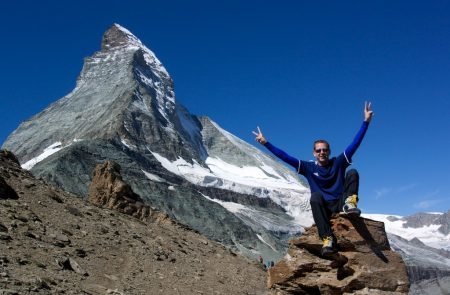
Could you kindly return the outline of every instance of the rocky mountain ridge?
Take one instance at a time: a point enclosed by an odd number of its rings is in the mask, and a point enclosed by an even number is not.
[[[406,222],[403,227],[408,227],[417,228],[425,226],[434,225],[439,225],[438,231],[447,236],[450,232],[450,210],[443,214],[423,213],[417,213],[413,215],[402,218],[407,221]]]

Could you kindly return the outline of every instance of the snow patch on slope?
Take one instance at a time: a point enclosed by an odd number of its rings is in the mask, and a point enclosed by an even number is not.
[[[258,239],[262,242],[270,247],[270,248],[276,252],[278,252],[271,244],[264,240],[262,236],[258,234],[257,235]]]
[[[181,157],[176,160],[177,161],[172,162],[159,154],[148,149],[153,155],[161,164],[164,168],[170,172],[183,177],[189,181],[196,184],[200,183],[206,176],[211,176],[212,174],[210,170],[200,165],[197,161],[193,160],[193,163],[189,163]]]
[[[219,204],[230,212],[236,214],[234,213],[238,213],[247,209],[247,207],[243,205],[237,203],[231,202],[227,202],[211,198],[205,195],[200,193],[201,195],[210,201],[214,202]]]
[[[62,149],[63,149],[63,147],[61,142],[56,142],[44,149],[42,153],[36,157],[28,161],[22,165],[21,165],[23,169],[30,170],[38,163],[45,159],[46,158]]]
[[[300,187],[298,181],[288,181],[282,176],[268,166],[259,167],[251,166],[245,166],[239,167],[228,163],[218,158],[208,157],[205,162],[211,170],[213,174],[222,178],[238,183],[244,184],[249,186],[258,187],[282,188],[295,190],[306,191],[303,187]],[[271,176],[264,172],[270,171]]]
[[[156,182],[160,182],[162,183],[166,182],[165,180],[160,177],[156,175],[143,170],[141,170],[147,178],[151,180]]]

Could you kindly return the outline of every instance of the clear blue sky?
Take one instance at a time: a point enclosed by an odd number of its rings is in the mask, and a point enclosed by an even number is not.
[[[318,138],[329,139],[335,156],[352,141],[362,121],[364,100],[372,101],[375,115],[365,139],[354,158],[354,165],[361,173],[360,204],[365,212],[407,215],[420,211],[445,211],[450,209],[450,162],[447,151],[450,141],[450,1],[282,1],[230,0],[224,1],[112,1],[80,1],[3,1],[0,5],[0,54],[0,109],[1,123],[0,144],[22,122],[70,92],[82,67],[83,59],[99,50],[102,34],[112,23],[118,23],[131,31],[156,53],[174,79],[177,100],[195,114],[209,116],[224,128],[248,142],[256,145],[251,131],[259,125],[269,140],[295,157],[307,160],[312,158],[312,142]]]

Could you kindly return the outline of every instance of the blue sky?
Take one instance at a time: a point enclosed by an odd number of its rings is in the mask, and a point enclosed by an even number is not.
[[[227,130],[256,146],[252,132],[258,125],[270,141],[293,156],[304,160],[312,159],[312,141],[322,137],[330,141],[333,155],[340,153],[352,140],[362,122],[364,101],[372,101],[375,115],[364,141],[354,157],[354,166],[361,174],[360,205],[364,212],[408,215],[420,211],[447,211],[450,207],[450,162],[446,150],[450,144],[450,2],[446,1],[235,1],[134,1],[19,1],[2,1],[0,5],[0,35],[2,40],[0,64],[0,115],[2,119],[0,143],[22,122],[73,90],[84,59],[99,50],[102,34],[115,22],[131,31],[158,56],[173,78],[177,100],[196,115],[207,115]]]

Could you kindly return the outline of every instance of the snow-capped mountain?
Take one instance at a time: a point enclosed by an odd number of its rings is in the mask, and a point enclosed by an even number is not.
[[[206,155],[203,166],[195,161],[189,163],[180,157],[175,161],[171,161],[157,153],[152,153],[165,169],[184,178],[192,183],[202,186],[219,188],[270,199],[283,208],[301,224],[307,225],[312,223],[308,200],[309,191],[300,181],[298,177],[285,167],[280,165],[273,159],[242,140],[223,129],[216,123],[205,117],[200,117],[202,138]]]
[[[92,172],[96,164],[105,160],[113,160],[121,165],[124,178],[141,197],[156,207],[214,239],[236,248],[249,255],[267,254],[274,258],[281,257],[286,246],[284,239],[312,223],[308,200],[309,194],[305,186],[293,172],[262,152],[231,134],[207,117],[196,117],[176,101],[173,82],[168,72],[152,51],[128,30],[115,23],[104,35],[100,52],[86,58],[74,90],[30,119],[22,123],[7,139],[3,146],[16,154],[24,168],[30,169],[35,174],[80,196],[86,195]]]

